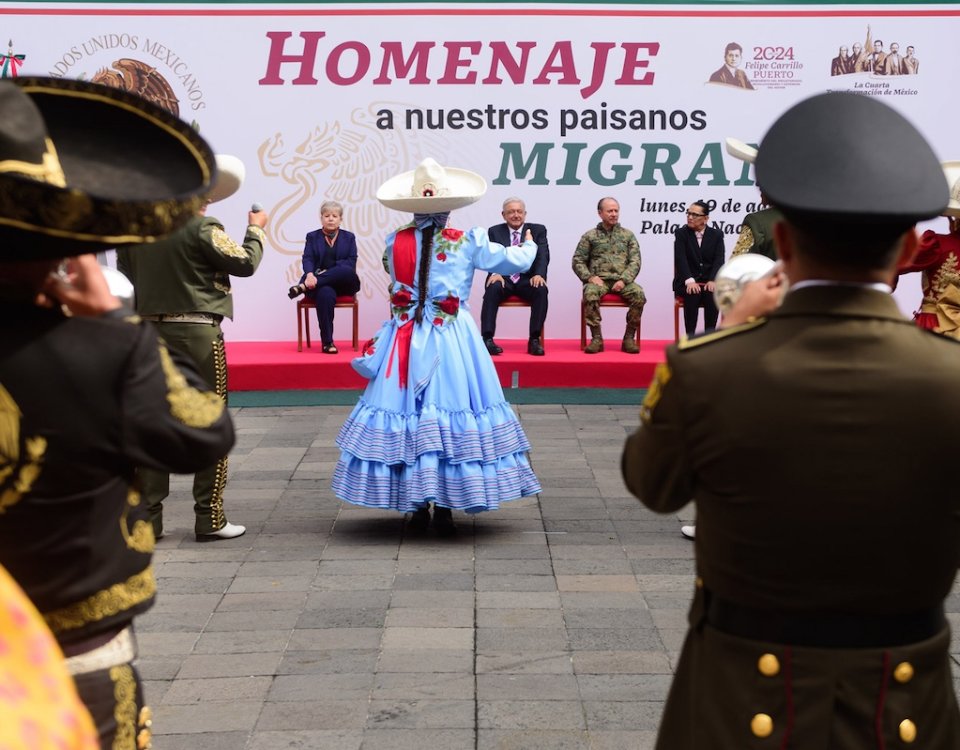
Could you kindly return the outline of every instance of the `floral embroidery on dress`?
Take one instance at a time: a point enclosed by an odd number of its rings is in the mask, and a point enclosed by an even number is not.
[[[464,233],[461,229],[445,228],[440,231],[439,236],[435,237],[435,256],[438,261],[445,262],[449,252],[457,252],[464,241]]]
[[[958,259],[956,255],[950,253],[935,274],[932,284],[934,301],[942,297],[950,286],[960,286],[960,272],[958,272]]]
[[[442,325],[445,321],[455,319],[458,315],[460,303],[460,299],[451,293],[448,293],[447,297],[435,302],[439,315],[433,319],[433,325]]]
[[[400,319],[400,321],[407,321],[409,318],[409,313],[413,305],[413,297],[412,290],[405,286],[401,285],[391,296],[390,301],[392,314]]]

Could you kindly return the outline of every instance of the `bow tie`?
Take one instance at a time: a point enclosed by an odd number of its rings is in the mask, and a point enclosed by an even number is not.
[[[414,221],[416,228],[422,231],[428,231],[432,225],[442,229],[446,226],[449,215],[449,211],[444,213],[424,214],[414,213]]]

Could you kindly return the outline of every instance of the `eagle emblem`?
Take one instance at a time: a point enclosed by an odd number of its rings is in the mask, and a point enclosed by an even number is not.
[[[100,68],[92,78],[92,82],[109,86],[136,94],[161,107],[179,118],[179,102],[170,85],[157,69],[141,61],[129,58],[122,58],[112,63],[112,68]]]

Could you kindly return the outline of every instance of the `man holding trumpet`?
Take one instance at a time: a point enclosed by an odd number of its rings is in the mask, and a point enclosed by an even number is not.
[[[621,464],[627,487],[656,512],[676,512],[694,497],[697,504],[696,575],[688,631],[660,727],[658,750],[715,750],[757,746],[859,750],[866,747],[960,748],[960,715],[950,675],[950,632],[942,609],[960,562],[960,500],[951,471],[960,432],[957,420],[929,420],[929,413],[954,414],[960,410],[960,350],[958,342],[917,329],[900,312],[890,294],[898,262],[916,249],[915,223],[942,213],[949,195],[939,161],[920,133],[900,114],[870,97],[830,92],[800,102],[776,121],[761,143],[756,161],[757,179],[784,217],[774,230],[783,271],[749,284],[724,321],[726,329],[671,346],[641,408],[641,427],[627,439]],[[910,184],[910,191],[884,189],[889,184]]]

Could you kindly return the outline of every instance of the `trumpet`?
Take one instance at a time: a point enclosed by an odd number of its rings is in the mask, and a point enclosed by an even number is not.
[[[125,275],[120,271],[109,266],[102,266],[101,269],[106,279],[110,293],[117,297],[126,308],[133,309],[135,298],[135,291],[133,285]]]
[[[718,309],[723,314],[727,314],[741,297],[744,286],[748,283],[774,274],[779,271],[779,263],[763,255],[752,253],[745,253],[734,256],[720,267],[714,280],[715,284],[714,298]]]
[[[109,293],[118,298],[125,308],[132,310],[135,305],[135,290],[133,285],[127,277],[119,270],[101,263],[100,268],[108,287]],[[70,284],[70,277],[67,261],[62,261],[53,272],[65,283]]]

